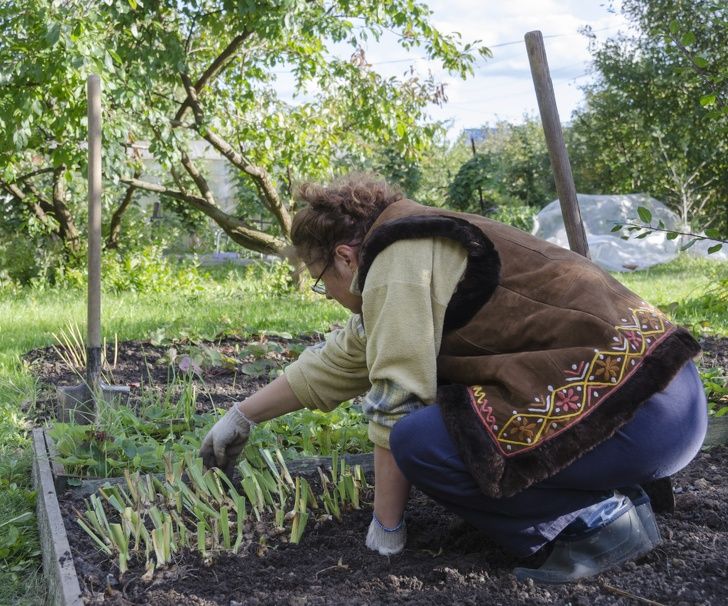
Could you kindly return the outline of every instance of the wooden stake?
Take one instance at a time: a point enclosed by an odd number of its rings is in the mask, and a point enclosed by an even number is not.
[[[102,189],[101,166],[101,83],[98,75],[89,75],[87,82],[88,110],[88,281],[87,334],[88,338],[87,375],[88,386],[92,391],[97,388],[100,371],[101,327],[100,291],[101,273],[101,193]]]
[[[546,56],[542,33],[537,30],[525,34],[525,40],[540,113],[560,204],[570,248],[577,253],[589,258],[588,246],[578,204],[574,182],[567,151],[565,145]]]

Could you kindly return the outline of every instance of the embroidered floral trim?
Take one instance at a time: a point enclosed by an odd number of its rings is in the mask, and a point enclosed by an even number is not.
[[[545,440],[554,437],[577,422],[592,410],[636,370],[644,358],[673,326],[658,312],[649,306],[629,310],[630,316],[621,319],[622,324],[616,325],[611,348],[604,350],[595,350],[591,360],[577,360],[567,369],[563,370],[563,384],[556,387],[549,385],[545,393],[535,395],[532,402],[522,406],[520,411],[515,409],[502,425],[498,424],[484,387],[478,385],[469,387],[472,406],[504,456],[511,456],[536,447]]]

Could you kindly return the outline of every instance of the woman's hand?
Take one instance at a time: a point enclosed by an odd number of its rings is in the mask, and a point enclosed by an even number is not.
[[[367,547],[378,552],[383,555],[391,555],[401,552],[406,542],[406,527],[403,516],[404,511],[409,495],[410,483],[399,470],[391,453],[388,449],[374,445],[375,483],[374,515],[368,531],[366,542]]]
[[[220,468],[230,477],[235,464],[247,441],[251,428],[255,425],[238,409],[239,403],[234,403],[223,417],[219,419],[205,437],[201,446],[200,455],[206,468],[216,467]]]
[[[302,406],[292,390],[285,376],[282,375],[240,403],[234,403],[230,410],[213,426],[204,439],[201,447],[200,454],[206,467],[220,467],[229,477],[246,443],[251,427],[260,422],[300,409]]]

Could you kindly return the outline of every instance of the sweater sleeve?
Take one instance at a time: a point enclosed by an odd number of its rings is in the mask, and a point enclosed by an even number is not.
[[[366,361],[366,339],[360,314],[350,316],[344,328],[329,333],[324,342],[310,347],[303,351],[299,358],[285,369],[284,373],[294,393],[303,406],[311,409],[332,410],[341,403],[367,391],[370,386]]]
[[[379,253],[370,267],[362,294],[363,304],[362,315],[366,332],[366,358],[372,387],[364,399],[363,409],[369,420],[369,437],[375,444],[388,448],[391,429],[399,418],[424,405],[433,403],[436,395],[437,379],[436,361],[441,342],[445,311],[466,266],[467,258],[465,249],[454,241],[436,238],[397,241]]]

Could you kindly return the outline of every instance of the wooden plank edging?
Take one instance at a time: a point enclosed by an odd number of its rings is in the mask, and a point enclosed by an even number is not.
[[[48,588],[48,602],[54,606],[83,606],[82,595],[58,501],[45,440],[44,429],[37,428],[32,431],[34,456],[33,461],[33,481],[37,496],[36,501],[37,520],[42,552],[43,569]]]

